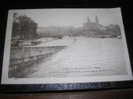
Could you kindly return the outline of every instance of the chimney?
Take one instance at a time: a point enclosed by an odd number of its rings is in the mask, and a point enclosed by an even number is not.
[[[96,23],[99,24],[99,20],[97,16],[95,18]]]
[[[90,23],[91,22],[89,16],[87,18],[87,23]]]

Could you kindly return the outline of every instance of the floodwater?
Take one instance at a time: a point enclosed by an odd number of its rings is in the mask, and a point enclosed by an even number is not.
[[[43,60],[39,63],[38,63],[30,70],[28,71],[34,70],[34,72],[26,75],[28,76],[25,77],[34,78],[53,77],[68,77],[91,76],[98,76],[113,75],[117,75],[126,74],[127,72],[126,67],[126,63],[124,55],[124,51],[122,41],[121,39],[113,38],[96,38],[78,37],[73,37],[69,38],[66,38],[49,42],[47,45],[54,46],[59,46],[65,45],[66,47],[58,52],[52,55],[48,58]]]

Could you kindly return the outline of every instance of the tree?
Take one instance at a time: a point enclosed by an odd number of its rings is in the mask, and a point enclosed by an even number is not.
[[[24,40],[28,40],[35,39],[37,36],[37,23],[36,23],[29,17],[25,15],[18,16],[16,12],[13,17],[14,17],[13,25],[12,34],[13,38],[16,38]]]
[[[117,37],[117,36],[121,35],[120,26],[118,25],[110,24],[110,25],[106,27],[106,31],[108,34],[114,36],[112,37]]]
[[[13,22],[12,33],[12,37],[17,38],[18,38],[18,37],[20,33],[20,27],[19,22],[17,16],[19,15],[16,13],[14,13],[13,18]]]

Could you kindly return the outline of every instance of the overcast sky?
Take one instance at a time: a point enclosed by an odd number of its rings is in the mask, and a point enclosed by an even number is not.
[[[121,20],[120,15],[118,7],[117,9],[44,9],[38,10],[40,9],[32,10],[16,10],[12,12],[17,12],[19,14],[25,15],[24,14],[30,17],[36,22],[37,22],[39,27],[48,26],[76,26],[74,27],[82,26],[83,23],[87,21],[87,19],[88,15],[90,19],[93,23],[95,20],[95,16],[98,16],[100,23],[101,24],[107,26],[105,25],[114,24],[118,24],[122,23],[120,22]]]

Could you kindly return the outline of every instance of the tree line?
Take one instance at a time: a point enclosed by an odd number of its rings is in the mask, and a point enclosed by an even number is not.
[[[85,26],[74,28],[76,27],[49,27],[51,26],[47,27],[43,27],[39,28],[38,33],[40,36],[47,37],[56,37],[71,36],[80,36],[95,37],[113,37],[111,38],[117,37],[121,35],[121,33],[119,25],[112,24],[110,25],[109,25],[105,27],[103,28],[105,29],[100,29],[94,26],[92,26],[96,28],[92,29],[91,27],[91,29],[88,27],[83,27]]]

